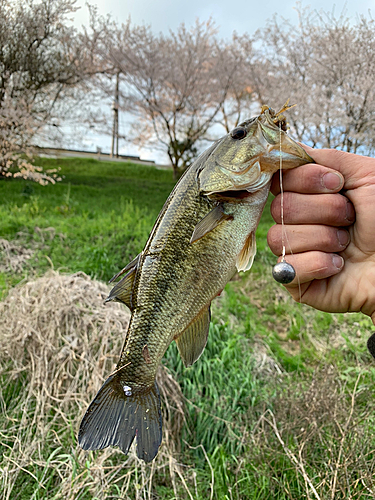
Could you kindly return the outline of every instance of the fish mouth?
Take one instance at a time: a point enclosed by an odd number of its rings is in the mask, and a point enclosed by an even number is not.
[[[240,190],[230,190],[210,193],[207,197],[212,200],[221,201],[226,201],[234,203],[235,202],[240,202],[253,195],[254,193],[244,189]]]
[[[227,191],[221,192],[220,195],[225,197],[239,199],[243,199],[249,196],[251,196],[251,194],[253,194],[246,190],[236,190],[238,191],[233,190],[229,190]]]

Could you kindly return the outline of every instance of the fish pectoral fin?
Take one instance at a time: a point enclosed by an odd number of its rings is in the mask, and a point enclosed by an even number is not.
[[[109,446],[118,446],[126,455],[135,437],[137,441],[137,456],[148,463],[156,456],[162,439],[162,420],[159,391],[156,383],[141,390],[134,390],[131,383],[127,384],[122,382],[122,377],[115,375],[111,375],[99,391],[86,412],[81,422],[78,437],[79,444],[85,450],[103,449]]]
[[[137,268],[133,267],[113,288],[110,293],[104,302],[112,301],[112,300],[123,303],[131,310],[133,309],[132,298],[132,292]]]
[[[255,231],[251,232],[246,241],[244,246],[241,251],[237,257],[236,262],[236,266],[238,271],[245,271],[249,270],[252,266],[256,252],[256,246]]]
[[[141,255],[141,253],[140,253],[126,266],[119,272],[115,275],[109,280],[109,283],[111,283],[121,276],[122,275],[132,269],[138,267],[138,263]]]
[[[210,320],[210,308],[208,307],[201,311],[197,317],[193,321],[175,340],[181,357],[186,367],[192,365],[201,355],[206,345],[208,336]]]
[[[214,209],[209,212],[195,227],[191,238],[189,243],[193,243],[201,238],[214,229],[222,222],[225,220],[229,220],[234,219],[232,215],[225,214],[222,205],[217,205]]]

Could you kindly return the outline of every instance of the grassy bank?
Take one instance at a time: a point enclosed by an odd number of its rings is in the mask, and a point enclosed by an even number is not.
[[[271,268],[275,261],[264,240],[271,221],[268,206],[257,231],[258,253],[252,270],[229,283],[221,296],[213,304],[209,343],[196,365],[185,370],[174,345],[169,348],[163,362],[182,390],[166,377],[169,396],[164,400],[166,444],[155,466],[146,466],[113,450],[91,453],[80,452],[76,442],[77,427],[87,401],[111,368],[121,347],[121,330],[110,314],[100,317],[102,298],[89,307],[82,292],[75,301],[69,296],[44,318],[55,317],[55,330],[69,309],[72,319],[59,334],[48,328],[48,340],[34,345],[32,332],[37,330],[42,315],[35,312],[36,302],[42,307],[43,300],[30,301],[34,288],[26,292],[14,285],[41,277],[52,268],[68,274],[82,271],[92,278],[106,281],[142,250],[153,223],[173,185],[172,173],[147,166],[76,159],[40,161],[49,168],[60,167],[64,180],[54,186],[41,186],[21,180],[0,182],[0,250],[0,285],[3,298],[3,318],[0,324],[1,356],[1,431],[3,483],[3,499],[31,499],[189,498],[200,499],[358,499],[374,497],[374,388],[375,369],[365,344],[371,330],[370,321],[359,315],[330,315],[293,303],[284,290],[271,279]],[[44,385],[35,380],[34,370],[54,374]],[[101,285],[92,285],[88,278],[81,286],[96,296]],[[48,284],[50,309],[55,303],[50,296],[56,293],[52,277]],[[63,355],[69,347],[72,359]],[[56,373],[56,358],[62,367]],[[35,435],[30,436],[30,427],[35,426]],[[21,308],[23,317],[15,318]],[[40,406],[41,399],[50,403]]]
[[[56,185],[41,186],[25,181],[0,181],[0,199],[1,233],[2,237],[29,248],[34,251],[30,264],[24,271],[42,272],[53,266],[67,272],[82,271],[107,281],[125,263],[131,259],[141,250],[155,219],[165,200],[173,186],[172,175],[170,171],[159,171],[152,167],[138,165],[101,162],[94,160],[71,159],[53,160],[41,159],[39,163],[61,169],[64,180]],[[20,279],[3,275],[1,279],[3,287]]]

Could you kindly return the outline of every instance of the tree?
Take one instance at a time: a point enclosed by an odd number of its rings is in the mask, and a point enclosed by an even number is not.
[[[241,58],[236,59],[231,43],[227,43],[217,37],[217,31],[213,22],[202,23],[198,21],[188,30],[183,23],[175,32],[170,32],[168,36],[160,35],[156,37],[147,32],[147,43],[133,47],[131,60],[121,51],[124,63],[128,68],[125,78],[131,89],[124,97],[129,104],[129,109],[139,116],[137,127],[139,131],[138,140],[141,145],[155,138],[166,151],[172,164],[176,178],[196,156],[202,140],[206,139],[214,124],[219,123],[227,127],[235,114],[239,120],[240,114],[236,106],[243,97],[242,93],[248,86],[238,77],[244,69]]]
[[[54,112],[61,101],[69,95],[69,91],[85,78],[90,60],[87,50],[74,29],[68,26],[68,16],[75,11],[75,0],[22,0],[14,1],[0,0],[0,176],[22,176],[42,183],[53,182],[57,176],[52,172],[43,172],[39,167],[34,167],[17,153],[22,150],[27,152],[34,136],[48,124],[53,123],[59,119]]]
[[[222,52],[221,70],[219,74],[224,80],[223,85],[230,74],[230,83],[225,100],[222,102],[219,114],[215,118],[215,123],[224,127],[225,132],[229,132],[241,122],[250,117],[255,103],[258,110],[260,108],[254,88],[252,78],[252,68],[254,61],[253,41],[249,35],[245,33],[240,36],[234,31],[231,41],[225,44],[224,50]]]
[[[218,38],[216,27],[211,20],[206,23],[197,22],[189,29],[183,24],[174,32],[170,31],[168,35],[154,35],[149,26],[132,26],[130,20],[119,27],[108,19],[101,19],[92,11],[91,27],[93,35],[102,42],[97,45],[100,56],[103,62],[103,75],[108,75],[110,82],[101,76],[98,81],[106,95],[113,94],[113,75],[120,75],[119,108],[135,116],[132,137],[134,143],[160,148],[168,154],[176,178],[197,154],[201,141],[205,139],[214,125],[219,123],[227,129],[233,121],[237,123],[241,116],[240,105],[244,99],[251,101],[252,93],[249,83],[245,82],[244,53],[235,48],[239,41],[227,43]]]
[[[284,21],[280,25],[275,17],[265,29],[258,31],[256,38],[259,46],[256,64],[252,67],[253,75],[252,80],[261,102],[278,106],[288,98],[298,105],[287,115],[294,134],[300,140],[319,147],[339,148],[351,152],[373,153],[375,144],[375,88],[373,83],[375,78],[375,25],[373,20],[362,18],[353,25],[343,16],[337,18],[332,14],[313,14],[308,9],[300,10],[298,27]]]

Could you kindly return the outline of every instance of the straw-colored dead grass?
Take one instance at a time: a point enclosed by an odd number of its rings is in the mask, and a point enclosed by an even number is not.
[[[31,258],[33,254],[32,250],[24,247],[8,240],[0,238],[0,271],[4,272],[21,273],[26,266],[28,262]]]
[[[304,380],[280,394],[275,400],[272,409],[267,409],[258,422],[251,435],[254,446],[250,449],[249,459],[261,470],[262,464],[267,464],[267,472],[270,478],[270,493],[284,491],[285,498],[296,499],[295,488],[297,484],[302,492],[301,497],[311,500],[358,500],[373,499],[375,495],[375,483],[374,478],[375,468],[374,443],[372,430],[374,419],[373,389],[361,381],[365,375],[365,370],[359,372],[349,399],[347,385],[340,373],[330,365],[316,370],[307,387]]]
[[[108,293],[107,286],[81,273],[67,276],[51,272],[46,276],[13,289],[0,305],[0,338],[1,346],[0,363],[1,387],[0,402],[2,413],[0,440],[3,451],[2,499],[23,499],[38,498],[55,499],[153,498],[153,478],[163,476],[163,483],[176,491],[181,488],[191,498],[188,485],[189,471],[182,472],[175,458],[175,447],[183,420],[183,401],[179,385],[164,367],[158,375],[164,410],[164,440],[157,458],[149,467],[138,460],[133,450],[127,457],[115,449],[86,453],[78,447],[76,437],[80,420],[91,399],[114,367],[121,349],[130,314],[119,304],[102,305]]]

